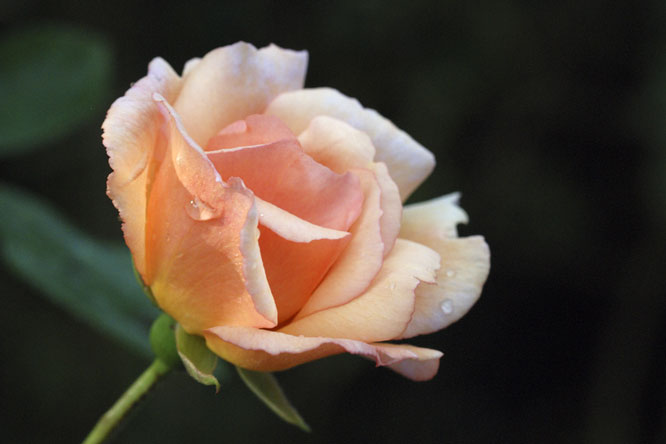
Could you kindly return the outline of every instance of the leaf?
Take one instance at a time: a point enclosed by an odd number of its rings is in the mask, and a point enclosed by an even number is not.
[[[207,348],[204,338],[200,336],[188,334],[179,323],[176,327],[176,345],[178,352],[188,374],[199,383],[206,385],[215,385],[217,393],[220,389],[220,385],[217,379],[213,374],[217,364],[218,357]]]
[[[103,39],[90,32],[63,25],[49,24],[40,24],[20,28],[5,34],[0,42],[0,119],[0,155],[4,156],[23,152],[65,135],[87,120],[101,117],[100,109],[110,90],[111,57],[109,48]]]
[[[44,202],[26,192],[0,183],[0,255],[9,268],[33,287],[39,290],[54,303],[97,330],[112,337],[134,350],[147,356],[152,356],[148,340],[148,332],[152,321],[159,313],[143,295],[133,276],[131,259],[128,250],[123,246],[96,241],[73,227],[56,211]]]
[[[271,373],[251,371],[237,367],[236,368],[241,378],[254,394],[260,399],[275,413],[285,421],[298,427],[307,432],[312,431],[301,416],[289,401],[279,385],[277,380]]]

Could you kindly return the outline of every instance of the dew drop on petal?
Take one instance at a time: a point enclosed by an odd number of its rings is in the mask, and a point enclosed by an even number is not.
[[[443,313],[447,314],[451,314],[452,313],[454,308],[453,305],[453,301],[450,299],[445,299],[440,305],[440,307]]]
[[[396,284],[395,282],[391,282],[389,286],[389,288],[392,292],[393,291],[396,289]]]
[[[454,270],[449,269],[449,270],[446,271],[446,276],[450,278],[454,277],[456,273]]]
[[[206,221],[211,219],[218,218],[222,215],[222,211],[213,208],[206,204],[198,198],[194,197],[185,207],[188,214],[192,219],[200,221]]]

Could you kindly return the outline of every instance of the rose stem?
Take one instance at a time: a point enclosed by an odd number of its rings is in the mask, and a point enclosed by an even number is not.
[[[83,442],[83,444],[95,444],[102,443],[109,435],[126,415],[151,388],[165,375],[169,372],[172,368],[159,359],[155,359],[151,365],[145,370],[106,413],[102,416]]]

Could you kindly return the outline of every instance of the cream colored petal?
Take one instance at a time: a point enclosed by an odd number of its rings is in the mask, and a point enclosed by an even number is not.
[[[324,115],[313,118],[309,123],[307,127],[298,137],[303,150],[315,160],[336,172],[342,174],[353,168],[366,168],[373,163],[376,151],[369,136],[363,132],[356,129],[344,121]]]
[[[240,367],[258,371],[278,371],[328,356],[345,352],[362,356],[374,360],[378,366],[388,366],[407,377],[418,381],[431,378],[437,370],[437,360],[442,354],[436,351],[403,345],[381,344],[369,344],[349,339],[318,337],[300,337],[277,332],[243,327],[219,326],[206,330],[204,334],[208,348],[224,359]],[[405,361],[414,361],[410,365]],[[401,367],[400,362],[405,362]]]
[[[380,221],[382,216],[380,189],[373,173],[368,170],[355,170],[350,171],[359,178],[364,196],[363,206],[360,216],[350,229],[352,236],[350,242],[319,285],[296,316],[299,319],[319,311],[344,304],[361,295],[368,287],[382,267],[384,246],[382,238]]]
[[[292,242],[307,243],[314,240],[329,239],[342,239],[351,233],[315,225],[288,212],[283,210],[272,204],[255,197],[255,200],[259,214],[259,222],[281,237]]]
[[[174,105],[190,135],[201,146],[206,146],[208,140],[228,124],[252,114],[261,113],[272,99],[283,92],[301,88],[304,82],[307,60],[307,53],[282,49],[272,45],[258,50],[252,45],[241,42],[211,51],[187,71],[187,75],[180,95]]]
[[[386,164],[392,178],[398,186],[403,202],[433,170],[435,163],[434,156],[416,141],[374,110],[363,108],[357,100],[348,97],[333,89],[327,88],[319,88],[294,91],[282,94],[272,101],[266,110],[267,114],[274,115],[283,120],[296,135],[304,131],[315,117],[323,115],[334,117],[345,122],[369,135],[376,150],[376,160]]]
[[[371,344],[377,347],[381,347],[385,353],[389,353],[391,348],[398,348],[413,353],[416,357],[412,359],[405,359],[389,365],[389,368],[406,377],[415,381],[424,381],[432,379],[437,373],[439,366],[439,360],[444,354],[437,350],[430,349],[412,346],[407,344],[392,344],[380,343],[378,344]]]
[[[403,207],[397,186],[390,176],[385,163],[373,163],[370,168],[374,173],[381,191],[380,204],[382,211],[380,222],[382,237],[384,244],[384,256],[387,256],[392,249],[399,234],[401,227],[401,222]]]
[[[201,60],[201,58],[196,57],[198,58],[193,58],[188,60],[184,65],[182,75],[185,79],[188,75]]]
[[[404,207],[400,233],[400,237],[418,242],[424,243],[431,238],[453,238],[457,237],[457,224],[468,222],[468,217],[464,210],[458,205],[460,194],[456,192],[424,202],[408,205]]]
[[[428,244],[439,253],[442,258],[442,265],[437,274],[437,283],[433,285],[419,285],[416,290],[416,298],[415,309],[412,319],[401,337],[407,338],[440,330],[455,322],[465,315],[479,297],[484,283],[488,275],[490,263],[489,249],[483,238],[478,236],[456,239],[438,239]]]
[[[159,111],[152,98],[153,93],[158,93],[172,100],[177,96],[181,87],[181,80],[167,62],[159,57],[150,62],[147,76],[135,83],[124,95],[113,103],[102,126],[104,131],[103,140],[113,172],[109,175],[107,183],[107,192],[120,214],[123,224],[123,230],[126,242],[132,253],[135,265],[140,274],[145,278],[145,231],[147,198],[155,166],[161,162],[160,153],[164,148],[158,136],[161,122]]]
[[[380,272],[365,293],[348,303],[340,306],[320,311],[292,322],[278,330],[292,335],[319,336],[353,339],[365,342],[374,342],[394,339],[403,332],[410,320],[414,309],[414,289],[422,282],[434,282],[436,271],[439,267],[439,256],[435,251],[416,243],[399,239],[390,254],[386,258]]]

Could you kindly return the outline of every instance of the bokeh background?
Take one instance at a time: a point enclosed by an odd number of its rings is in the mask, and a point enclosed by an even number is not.
[[[424,0],[181,2],[3,0],[0,4],[0,227],[3,267],[0,271],[0,428],[5,442],[80,442],[98,418],[149,363],[145,342],[131,339],[148,327],[153,311],[132,279],[116,213],[104,191],[109,168],[99,134],[107,106],[145,73],[148,61],[159,54],[179,70],[187,59],[241,39],[261,46],[270,43],[311,52],[307,86],[332,86],[384,114],[437,155],[437,170],[410,200],[417,201],[459,190],[471,223],[460,228],[462,234],[484,234],[492,250],[492,269],[481,300],[464,319],[446,330],[413,342],[446,351],[436,379],[416,384],[354,356],[333,357],[277,374],[286,392],[315,431],[309,435],[280,421],[246,389],[234,372],[221,367],[222,392],[193,383],[183,372],[171,375],[146,400],[114,439],[119,443],[338,443],[342,442],[431,443],[666,443],[666,292],[664,276],[666,247],[666,7],[663,2],[494,1],[462,2]],[[112,280],[107,274],[111,263],[121,270]]]

